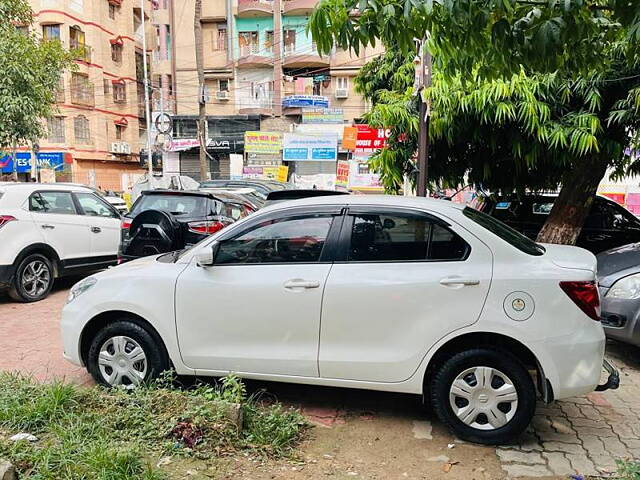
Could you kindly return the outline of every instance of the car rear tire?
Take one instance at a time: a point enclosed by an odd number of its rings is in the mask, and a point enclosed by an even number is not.
[[[532,378],[522,364],[509,353],[488,348],[478,348],[459,353],[445,361],[432,378],[430,388],[432,405],[440,420],[445,424],[461,439],[482,444],[499,444],[507,442],[522,433],[530,423],[535,412],[536,394]]]
[[[124,319],[109,324],[99,331],[91,342],[87,358],[87,368],[97,383],[109,387],[123,386],[128,389],[157,378],[164,371],[170,369],[170,363],[166,351],[162,342],[140,325],[129,320]]]
[[[52,263],[46,256],[36,253],[27,256],[21,260],[17,267],[9,293],[10,297],[16,301],[28,303],[42,300],[48,296],[52,288],[54,280],[54,271]]]

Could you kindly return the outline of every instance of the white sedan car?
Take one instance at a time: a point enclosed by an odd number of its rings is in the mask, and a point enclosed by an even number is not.
[[[534,414],[537,392],[546,402],[617,386],[617,372],[604,359],[605,337],[599,319],[599,297],[595,282],[596,257],[581,248],[553,245],[539,245],[488,216],[449,202],[406,197],[335,196],[285,202],[265,208],[187,250],[141,259],[89,277],[72,287],[62,320],[65,358],[86,368],[100,384],[132,387],[172,367],[180,375],[220,376],[233,372],[245,378],[422,394],[439,416],[461,438],[484,443],[501,443],[524,431]],[[610,373],[607,383],[598,387],[603,365]]]

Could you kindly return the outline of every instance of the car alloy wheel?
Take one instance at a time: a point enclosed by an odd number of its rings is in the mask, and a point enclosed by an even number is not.
[[[20,281],[23,291],[32,298],[37,298],[45,294],[49,289],[51,281],[51,272],[49,266],[41,260],[35,259],[26,265],[22,272]]]
[[[98,359],[98,363],[99,369],[106,383],[112,386],[124,385],[127,388],[133,388],[141,384],[147,375],[148,363],[145,352],[138,342],[127,336],[114,336],[107,339],[100,348]]]
[[[509,377],[499,370],[491,367],[483,366],[478,366],[466,369],[457,376],[451,385],[449,393],[449,400],[453,413],[464,423],[470,427],[481,430],[493,430],[505,426],[515,415],[518,405],[518,395],[515,385]]]

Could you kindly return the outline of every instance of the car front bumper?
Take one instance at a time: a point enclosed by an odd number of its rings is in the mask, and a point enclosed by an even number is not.
[[[600,291],[602,302],[601,312],[602,323],[607,337],[613,339],[634,345],[640,347],[640,299],[619,299],[605,297],[608,290],[601,287]]]

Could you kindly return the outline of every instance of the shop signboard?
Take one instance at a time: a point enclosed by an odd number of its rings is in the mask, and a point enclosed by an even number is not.
[[[348,189],[349,181],[350,165],[348,161],[340,160],[337,163],[336,175],[336,179],[335,183],[337,189],[344,190]]]
[[[244,178],[277,180],[275,181],[286,182],[288,178],[288,166],[278,165],[280,166],[247,166],[243,167],[242,176]]]
[[[283,161],[324,161],[335,162],[337,159],[337,144],[338,140],[337,135],[333,134],[319,135],[303,135],[291,133],[284,134],[283,151]]]
[[[289,96],[285,96],[282,103],[284,108],[299,108],[310,107],[329,108],[329,101],[328,97],[324,96],[314,95],[291,95]]]
[[[164,147],[165,151],[172,152],[178,152],[188,150],[193,148],[197,148],[201,145],[198,139],[177,139],[169,137]]]
[[[317,124],[321,123],[336,124],[342,124],[344,121],[344,116],[343,109],[317,108],[302,108],[302,124]]]
[[[381,192],[384,190],[379,174],[371,172],[368,163],[368,155],[364,154],[356,155],[353,160],[350,161],[349,174],[349,188],[358,191]]]
[[[246,131],[245,134],[245,140],[244,151],[249,153],[279,154],[282,147],[282,134],[278,132]]]
[[[38,168],[45,168],[57,170],[62,170],[65,163],[65,152],[39,152],[37,155],[37,162]],[[32,152],[18,152],[16,155],[16,169],[17,173],[26,173],[31,171],[31,164]],[[3,173],[10,173],[14,171],[14,168],[12,154],[5,152],[0,158],[0,168]]]

